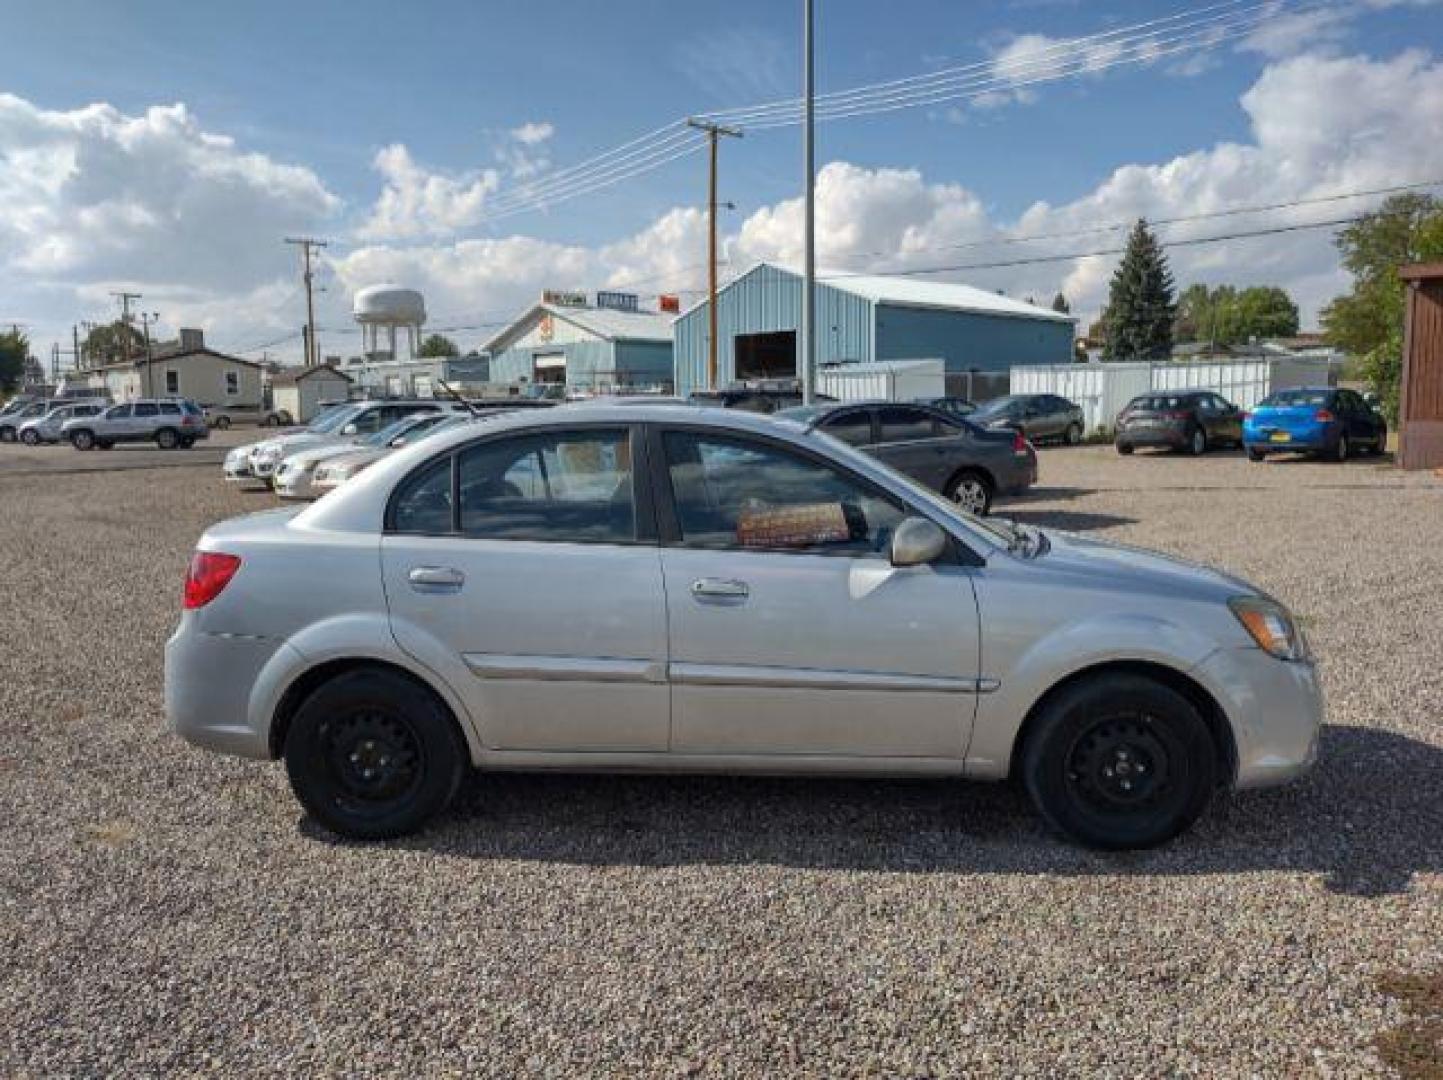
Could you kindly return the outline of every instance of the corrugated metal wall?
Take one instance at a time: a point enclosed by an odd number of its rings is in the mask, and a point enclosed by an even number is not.
[[[764,264],[740,278],[718,296],[718,382],[723,387],[734,380],[735,337],[740,334],[795,330],[800,326],[802,286],[801,278]],[[819,364],[871,360],[871,302],[819,283],[816,290],[817,352]],[[674,326],[676,389],[681,395],[705,386],[708,324],[707,307],[703,304],[677,320]]]
[[[1003,372],[1017,365],[1070,363],[1072,357],[1074,326],[1069,322],[928,308],[916,308],[885,303],[877,304],[876,360],[943,358],[949,374],[971,370]]]
[[[1398,459],[1402,468],[1417,469],[1443,465],[1443,277],[1425,277],[1409,285],[1404,367],[1400,391],[1401,428]]]

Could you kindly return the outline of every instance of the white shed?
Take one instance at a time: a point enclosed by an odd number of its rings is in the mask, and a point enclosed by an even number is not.
[[[307,423],[316,414],[323,403],[346,400],[349,396],[352,381],[349,376],[329,364],[277,373],[271,380],[273,411],[287,414],[293,423]]]
[[[823,367],[817,371],[816,391],[842,401],[865,400],[882,400],[905,401],[945,396],[946,381],[945,362],[940,359],[921,359],[835,365]]]

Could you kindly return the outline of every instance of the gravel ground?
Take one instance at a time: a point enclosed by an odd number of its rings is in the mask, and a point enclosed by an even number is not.
[[[1443,543],[1443,482],[1358,463],[1347,465],[1116,455],[1104,447],[1044,452],[1044,489],[1012,508],[1020,518],[1203,558],[1254,579],[1300,611],[1322,662],[1331,712],[1319,769],[1291,788],[1224,799],[1189,837],[1152,854],[1101,857],[1047,836],[1013,788],[939,783],[501,776],[471,782],[455,813],[420,839],[374,847],[337,843],[303,820],[277,767],[203,755],[165,733],[161,696],[162,644],[175,619],[185,558],[205,524],[272,501],[225,488],[213,468],[18,476],[4,467],[22,448],[0,448],[0,726],[0,801],[8,822],[0,840],[0,1073],[11,1077],[116,1073],[609,1074],[1386,1075],[1374,1042],[1409,1018],[1387,979],[1443,974]]]

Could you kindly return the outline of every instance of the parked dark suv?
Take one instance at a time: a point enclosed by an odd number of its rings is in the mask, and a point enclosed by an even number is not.
[[[1000,397],[984,403],[968,415],[968,419],[981,427],[993,429],[1013,428],[1020,431],[1031,441],[1056,440],[1072,446],[1081,443],[1084,432],[1085,421],[1082,408],[1067,399],[1051,394],[1023,394]]]
[[[989,512],[994,494],[1020,494],[1037,481],[1036,451],[1019,431],[988,431],[931,406],[879,402],[817,405],[784,410],[777,416],[806,424],[854,446],[957,503],[963,509],[981,515]]]
[[[1241,446],[1243,437],[1242,428],[1244,414],[1239,408],[1212,391],[1197,390],[1148,393],[1134,398],[1117,416],[1115,444],[1119,454],[1131,454],[1136,447],[1163,447],[1198,455],[1220,445]]]

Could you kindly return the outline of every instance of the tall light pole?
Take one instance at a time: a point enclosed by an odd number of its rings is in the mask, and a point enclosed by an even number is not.
[[[307,237],[285,238],[285,243],[301,247],[303,263],[303,281],[306,293],[307,311],[306,349],[305,366],[310,367],[319,363],[320,352],[316,338],[315,315],[314,310],[312,256],[313,250],[328,246],[328,241]]]
[[[804,202],[804,270],[801,330],[802,390],[804,404],[813,404],[815,396],[816,343],[815,338],[815,195],[814,138],[813,0],[803,0],[804,14],[804,162],[805,175]]]

